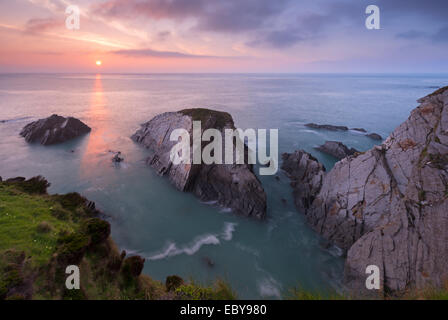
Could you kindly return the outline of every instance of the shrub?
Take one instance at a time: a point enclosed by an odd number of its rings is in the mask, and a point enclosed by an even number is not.
[[[83,225],[83,229],[85,233],[89,236],[91,240],[91,244],[94,245],[101,243],[109,237],[111,230],[110,224],[108,222],[98,218],[90,218],[85,221]]]
[[[24,192],[31,194],[43,194],[47,193],[47,189],[50,185],[50,184],[46,179],[41,176],[38,176],[31,178],[28,180],[24,180],[24,178],[20,177],[15,178],[7,180],[8,183],[14,185],[19,189]]]
[[[58,261],[62,263],[78,264],[81,260],[89,244],[89,240],[88,236],[82,233],[72,233],[68,234],[61,234],[58,239],[58,242],[60,245],[58,249]]]
[[[69,210],[74,210],[79,207],[84,205],[86,201],[87,200],[78,193],[74,192],[75,193],[70,193],[63,195],[57,195],[56,198],[60,203],[63,207]]]
[[[40,223],[39,224],[37,227],[37,231],[40,233],[47,233],[51,231],[52,229],[51,225],[48,222],[44,221]]]
[[[131,256],[133,257],[129,257],[124,260],[122,269],[122,273],[124,277],[128,279],[132,277],[138,277],[141,273],[143,269],[144,265],[145,259],[139,256]]]
[[[173,291],[177,289],[179,287],[184,284],[184,282],[182,278],[176,275],[172,275],[167,277],[165,282],[166,290],[169,291]]]

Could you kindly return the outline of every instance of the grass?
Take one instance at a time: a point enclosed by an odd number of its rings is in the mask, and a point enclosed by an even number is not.
[[[57,244],[57,234],[65,231],[72,232],[76,229],[76,224],[70,221],[64,221],[57,218],[51,213],[55,210],[63,210],[60,204],[55,201],[49,196],[28,194],[18,189],[12,185],[7,185],[1,182],[0,187],[0,252],[10,249],[23,252],[28,256],[32,256],[33,266],[38,267],[45,265],[56,250]],[[48,232],[41,232],[42,224],[45,224],[52,229]]]
[[[120,252],[110,236],[110,223],[96,217],[94,212],[86,206],[86,199],[76,193],[70,193],[66,195],[47,195],[46,190],[49,184],[41,176],[27,180],[19,179],[14,181],[0,182],[0,299],[36,299],[40,300],[67,299],[71,300],[86,299],[126,300],[145,299],[235,299],[236,295],[226,282],[219,280],[210,286],[202,286],[192,281],[186,283],[178,276],[169,276],[170,287],[141,273],[144,261],[141,257],[133,256],[127,258],[125,252]],[[65,267],[72,264],[79,266],[81,290],[66,290],[65,285]]]

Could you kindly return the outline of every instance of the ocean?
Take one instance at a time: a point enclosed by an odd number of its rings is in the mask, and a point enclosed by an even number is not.
[[[303,125],[310,122],[362,128],[386,137],[408,117],[410,111],[417,106],[416,100],[448,83],[448,75],[421,74],[417,75],[345,74],[0,74],[0,175],[4,178],[42,175],[51,182],[50,193],[79,192],[96,203],[112,226],[112,236],[119,248],[146,258],[144,273],[163,282],[167,276],[176,274],[203,284],[210,284],[217,279],[226,280],[242,299],[275,299],[287,297],[292,288],[320,291],[340,291],[342,287],[343,266],[344,260],[338,248],[330,246],[306,224],[305,217],[294,208],[288,177],[279,171],[279,181],[273,176],[260,176],[268,201],[267,220],[262,222],[234,215],[230,210],[201,202],[191,194],[179,192],[164,178],[159,176],[144,163],[149,152],[129,139],[142,123],[160,113],[188,108],[203,107],[230,112],[238,128],[279,129],[279,153],[303,149],[312,153],[330,170],[336,160],[313,149],[327,140],[336,140],[364,152],[379,143],[356,131],[334,132],[307,128]],[[28,145],[18,134],[26,123],[55,114],[77,117],[91,127],[92,133],[59,146]],[[112,163],[113,151],[121,151],[125,161],[119,164]]]

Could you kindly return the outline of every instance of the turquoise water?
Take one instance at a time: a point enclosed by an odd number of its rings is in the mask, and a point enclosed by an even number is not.
[[[112,234],[119,247],[147,258],[144,272],[159,280],[173,274],[207,283],[219,277],[227,280],[242,298],[279,298],[296,285],[311,290],[340,289],[344,262],[336,248],[325,248],[322,239],[307,226],[302,215],[294,209],[288,179],[280,172],[280,182],[271,176],[260,177],[268,196],[268,220],[260,222],[236,216],[230,212],[199,201],[192,195],[178,192],[163,178],[157,176],[144,162],[147,151],[136,145],[129,138],[143,122],[162,112],[195,107],[205,107],[231,112],[237,126],[243,128],[279,128],[279,152],[291,152],[300,148],[311,152],[330,169],[335,160],[312,149],[326,140],[339,140],[362,151],[371,148],[375,142],[356,132],[334,132],[310,130],[302,125],[311,122],[360,127],[385,137],[408,116],[419,98],[448,83],[448,76],[437,75],[126,75],[93,75],[59,74],[55,75],[0,75],[0,120],[12,120],[0,124],[0,177],[44,175],[51,183],[50,193],[79,192],[91,199],[107,214],[112,226]],[[54,114],[75,116],[93,128],[91,134],[62,145],[46,147],[26,144],[18,133],[27,122]],[[121,150],[126,161],[118,166],[112,163],[110,150]],[[214,267],[207,266],[206,259],[214,261]]]

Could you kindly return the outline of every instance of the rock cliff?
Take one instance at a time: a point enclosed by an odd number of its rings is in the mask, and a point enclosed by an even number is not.
[[[92,128],[90,128],[78,119],[71,117],[65,118],[55,114],[47,118],[30,123],[23,128],[20,135],[24,137],[27,142],[33,143],[37,142],[43,145],[50,145],[64,142],[90,132]]]
[[[308,208],[297,207],[306,214],[308,221],[315,230],[334,243],[347,251],[345,270],[345,282],[350,289],[359,294],[369,294],[365,287],[367,265],[376,265],[380,268],[381,292],[387,294],[398,294],[412,288],[440,287],[448,278],[448,183],[448,86],[419,100],[420,106],[413,110],[407,120],[397,128],[382,144],[364,153],[348,157],[335,164],[334,168],[323,177],[321,188]],[[310,179],[309,174],[304,181],[305,186]],[[300,175],[295,181],[302,181]],[[319,170],[316,174],[321,178]]]
[[[182,128],[188,131],[191,138],[193,134],[193,121],[201,121],[202,131],[211,128],[221,130],[224,145],[224,129],[234,129],[234,123],[230,114],[207,109],[187,109],[183,111],[162,113],[144,124],[131,138],[136,142],[142,144],[153,152],[146,162],[161,175],[166,176],[178,190],[191,192],[204,201],[216,201],[219,205],[230,208],[238,214],[254,217],[261,219],[266,216],[266,195],[259,181],[253,171],[251,165],[245,164],[186,164],[174,165],[170,159],[171,149],[178,141],[170,141],[171,132],[176,129]]]

